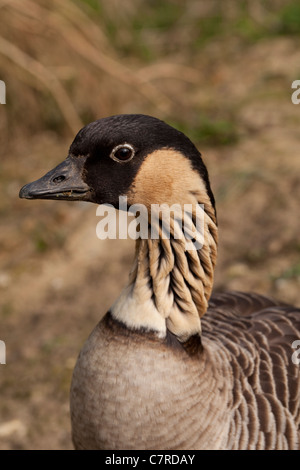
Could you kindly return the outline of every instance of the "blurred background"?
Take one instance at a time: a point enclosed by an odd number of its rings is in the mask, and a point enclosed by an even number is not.
[[[129,2],[92,0],[63,1],[0,0],[0,79],[6,82],[6,104],[0,105],[0,339],[6,341],[7,365],[0,365],[0,449],[70,449],[69,390],[73,367],[82,344],[98,321],[113,302],[126,281],[134,250],[133,241],[101,241],[96,238],[96,206],[83,203],[18,200],[18,192],[22,185],[39,177],[64,159],[75,134],[86,123],[105,116],[122,113],[152,114],[183,130],[197,145],[208,168],[217,204],[220,233],[220,245],[215,290],[233,289],[260,292],[299,306],[300,272],[299,208],[300,194],[300,107],[291,103],[291,83],[300,77],[300,3],[296,0],[246,0],[242,1],[200,0],[133,0]]]

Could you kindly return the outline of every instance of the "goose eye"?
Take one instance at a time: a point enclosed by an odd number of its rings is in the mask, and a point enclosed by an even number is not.
[[[122,162],[126,162],[132,159],[135,153],[134,149],[131,145],[127,144],[123,144],[114,148],[111,153],[110,157],[116,161]]]

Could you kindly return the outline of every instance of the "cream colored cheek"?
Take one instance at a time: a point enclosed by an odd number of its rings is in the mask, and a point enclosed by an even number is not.
[[[143,181],[143,184],[134,184],[130,190],[128,196],[128,202],[131,204],[144,204],[148,208],[153,204],[161,204],[171,202],[173,193],[174,185],[174,180],[171,176],[167,177],[163,177],[156,175],[154,176],[147,173],[144,177],[142,172],[140,176]],[[157,174],[161,173],[161,170],[158,169]]]
[[[206,188],[198,173],[193,169],[189,160],[179,152],[173,150],[163,149],[154,152],[147,156],[135,178],[127,194],[129,204],[143,204],[149,209],[152,204],[161,204],[188,203],[195,202],[193,197],[191,197],[191,192],[195,191],[203,193],[204,198],[206,195]]]

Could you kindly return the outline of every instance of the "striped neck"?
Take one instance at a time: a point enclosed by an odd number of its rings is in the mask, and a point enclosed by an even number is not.
[[[111,309],[112,316],[130,328],[137,329],[143,328],[157,332],[159,337],[165,337],[167,330],[174,334],[182,343],[195,334],[201,334],[201,323],[200,319],[207,310],[208,302],[212,290],[214,270],[217,253],[217,229],[215,211],[211,205],[208,197],[203,198],[203,191],[189,192],[188,203],[190,212],[184,212],[183,207],[178,207],[166,218],[163,210],[155,219],[156,223],[153,231],[153,217],[147,239],[138,239],[136,243],[136,254],[128,285],[123,291]],[[157,234],[157,238],[153,238],[153,232]],[[169,223],[166,231],[166,219]]]

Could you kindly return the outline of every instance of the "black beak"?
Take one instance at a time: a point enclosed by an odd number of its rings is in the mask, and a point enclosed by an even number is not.
[[[70,157],[70,156],[56,167],[41,178],[22,187],[19,194],[19,198],[32,199],[38,199],[81,200],[89,200],[90,187],[83,181],[83,168],[86,157]]]

